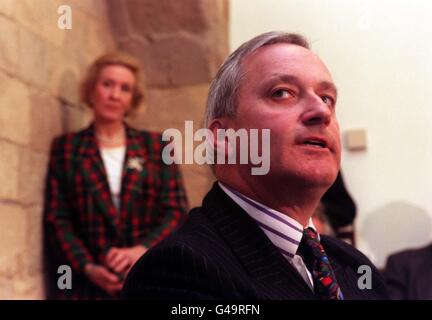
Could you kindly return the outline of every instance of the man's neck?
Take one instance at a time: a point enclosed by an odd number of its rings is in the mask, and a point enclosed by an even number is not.
[[[261,183],[256,183],[250,184],[243,181],[239,183],[234,182],[227,179],[221,179],[220,181],[227,186],[237,191],[254,200],[282,213],[283,213],[299,222],[302,226],[306,227],[318,204],[325,190],[321,188],[301,188],[298,186],[291,188],[285,185],[274,184],[271,186]]]

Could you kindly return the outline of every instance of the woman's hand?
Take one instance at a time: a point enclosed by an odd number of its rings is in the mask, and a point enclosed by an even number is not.
[[[92,264],[87,264],[85,267],[85,273],[88,278],[96,285],[101,288],[109,294],[113,296],[121,290],[123,283],[118,276],[111,272],[105,267],[100,265]]]
[[[147,248],[141,245],[136,246],[127,248],[120,248],[114,247],[109,250],[106,257],[106,266],[118,274],[122,274],[126,276],[130,269],[135,263],[147,250]]]

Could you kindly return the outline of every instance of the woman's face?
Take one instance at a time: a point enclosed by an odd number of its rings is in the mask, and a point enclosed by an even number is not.
[[[110,65],[102,68],[93,90],[91,98],[95,119],[106,122],[118,121],[122,121],[126,113],[130,109],[136,83],[136,79],[133,73],[126,67],[119,65]]]

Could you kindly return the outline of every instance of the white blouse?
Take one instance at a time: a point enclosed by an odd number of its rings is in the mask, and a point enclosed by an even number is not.
[[[112,199],[114,204],[118,211],[120,210],[120,203],[122,176],[123,167],[126,151],[126,145],[121,147],[111,148],[101,148],[101,154],[107,174]]]

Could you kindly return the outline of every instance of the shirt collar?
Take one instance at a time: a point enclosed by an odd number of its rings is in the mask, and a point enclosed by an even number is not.
[[[229,187],[220,182],[217,182],[223,191],[247,213],[259,226],[274,245],[279,248],[283,255],[288,258],[292,258],[296,253],[302,237],[303,235],[303,226],[296,220],[282,213],[256,201]],[[309,218],[308,227],[316,231],[316,229],[312,222]]]

